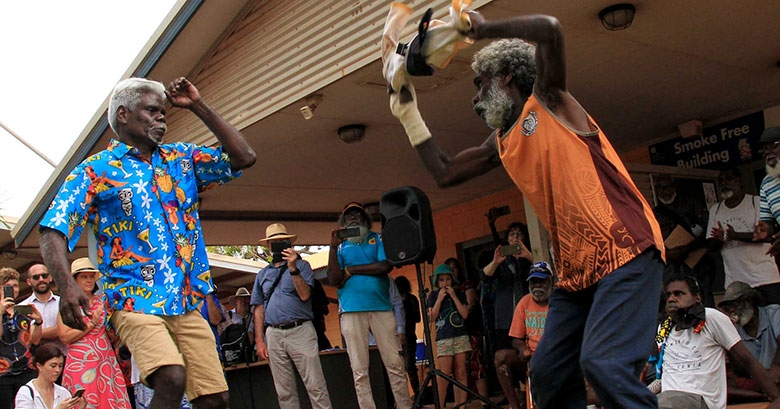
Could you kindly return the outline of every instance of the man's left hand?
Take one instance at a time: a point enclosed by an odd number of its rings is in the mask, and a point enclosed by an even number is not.
[[[201,101],[201,95],[195,86],[184,77],[179,77],[170,83],[168,87],[165,91],[166,97],[174,107],[189,108],[195,103]]]

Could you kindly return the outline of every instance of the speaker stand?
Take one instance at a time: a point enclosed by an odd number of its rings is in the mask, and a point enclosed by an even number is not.
[[[437,376],[438,376],[449,382],[455,387],[457,387],[485,403],[490,407],[496,409],[501,409],[501,407],[486,397],[472,390],[449,375],[444,373],[436,368],[432,351],[432,341],[430,327],[430,321],[425,307],[422,314],[424,329],[424,338],[428,360],[428,372],[424,380],[421,382],[420,387],[416,394],[412,409],[417,409],[421,408],[421,401],[427,385],[430,381],[435,409],[441,409],[445,402],[439,402],[437,382]],[[418,293],[421,304],[424,306],[427,299],[425,287],[420,263],[415,263],[418,283]],[[455,406],[453,409],[465,405],[463,404]]]

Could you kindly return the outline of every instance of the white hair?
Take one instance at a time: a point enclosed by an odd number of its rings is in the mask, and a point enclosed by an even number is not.
[[[147,93],[151,93],[159,95],[165,98],[165,88],[163,84],[157,81],[153,81],[142,78],[129,78],[119,82],[114,88],[109,103],[107,115],[109,124],[113,131],[117,134],[117,109],[122,106],[131,111],[135,110],[143,95]]]

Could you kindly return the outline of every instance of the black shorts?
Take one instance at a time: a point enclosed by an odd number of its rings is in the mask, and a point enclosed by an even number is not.
[[[513,349],[512,344],[512,340],[513,338],[509,336],[509,329],[496,329],[494,333],[494,352],[503,349]]]

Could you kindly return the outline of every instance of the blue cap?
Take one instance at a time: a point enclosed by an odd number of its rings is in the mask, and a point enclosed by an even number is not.
[[[550,267],[547,262],[542,261],[533,264],[529,270],[529,274],[527,280],[529,280],[532,278],[536,278],[547,279],[552,277],[552,272]]]
[[[434,271],[432,278],[432,283],[434,287],[438,287],[437,282],[437,276],[441,274],[448,274],[452,276],[453,284],[457,284],[457,279],[449,265],[445,264],[439,264]]]

